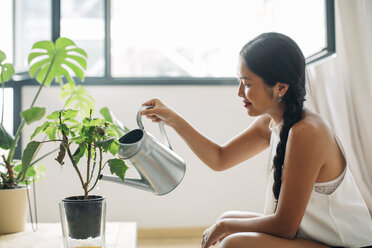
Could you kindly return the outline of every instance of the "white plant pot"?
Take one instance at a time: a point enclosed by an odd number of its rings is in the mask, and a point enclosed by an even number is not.
[[[8,233],[12,233],[24,231],[26,222],[28,201],[27,200],[27,187],[22,187],[14,189],[0,189],[0,234]]]

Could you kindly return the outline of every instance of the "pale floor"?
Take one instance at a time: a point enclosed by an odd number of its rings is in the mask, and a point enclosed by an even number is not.
[[[145,239],[139,239],[138,242],[138,248],[200,248],[201,246],[201,238],[147,238]],[[219,247],[216,245],[217,246],[212,246],[215,248]]]

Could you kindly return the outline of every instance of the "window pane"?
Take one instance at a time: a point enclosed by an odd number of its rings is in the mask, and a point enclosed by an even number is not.
[[[0,46],[0,50],[1,50],[6,53],[8,63],[13,63],[13,22],[12,17],[13,19],[12,1],[10,0],[1,0],[0,3],[0,15],[1,31]]]
[[[324,0],[263,0],[259,1],[233,0],[218,1],[210,0],[175,0],[112,0],[111,41],[112,71],[113,77],[156,77],[160,76],[193,77],[233,77],[236,73],[236,65],[238,52],[244,44],[262,32],[277,31],[288,35],[298,42],[306,57],[325,48],[325,11]]]
[[[105,33],[104,14],[104,0],[61,0],[61,36],[72,39],[78,46],[82,48],[88,53],[87,70],[86,76],[103,76],[105,63],[104,60],[104,37]]]
[[[1,89],[0,98],[0,122],[2,117],[3,119],[3,124],[6,129],[8,132],[13,134],[14,136],[13,129],[13,89],[11,88],[5,88],[4,95],[4,113],[2,113],[3,98],[2,91]],[[8,153],[2,149],[0,149],[0,156],[4,154]]]
[[[38,41],[51,39],[51,7],[50,0],[15,0],[16,6],[16,36],[15,45],[16,49],[15,62],[15,68],[17,72],[22,71],[26,71],[28,67],[27,58],[33,44]]]

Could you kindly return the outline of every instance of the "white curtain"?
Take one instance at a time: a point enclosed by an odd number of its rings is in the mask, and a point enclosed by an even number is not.
[[[309,91],[308,102],[312,108],[326,118],[341,140],[346,151],[348,163],[353,175],[371,213],[372,213],[372,0],[335,0],[336,24],[336,56],[308,66]]]

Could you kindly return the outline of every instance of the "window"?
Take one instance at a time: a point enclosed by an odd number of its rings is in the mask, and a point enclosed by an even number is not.
[[[212,0],[181,0],[177,1],[167,0],[154,1],[150,0],[57,0],[52,2],[57,19],[51,14],[51,0],[1,0],[1,10],[8,10],[0,18],[12,20],[12,4],[15,4],[15,67],[17,72],[27,70],[27,55],[33,43],[38,40],[50,39],[52,26],[57,35],[69,37],[89,53],[87,77],[105,78],[107,84],[120,78],[124,83],[126,78],[135,79],[144,79],[169,78],[174,82],[178,79],[196,80],[226,78],[235,77],[237,55],[242,46],[248,41],[263,32],[275,31],[287,34],[297,42],[309,61],[328,54],[330,46],[334,51],[334,27],[333,0],[265,0],[257,1],[235,0],[216,1]],[[6,43],[0,45],[11,51],[13,43],[6,39],[0,41]],[[58,22],[57,28],[51,24],[51,20]],[[12,37],[12,30],[6,30],[9,36]]]
[[[27,57],[34,43],[41,40],[49,40],[51,36],[50,34],[51,26],[51,7],[50,0],[15,0],[15,13],[16,17],[15,26],[15,58],[14,65],[16,72],[28,71],[28,66]]]
[[[283,0],[279,1],[273,0],[252,1],[242,0],[217,1],[211,0],[187,0],[183,1],[163,0],[154,1],[150,0],[113,0],[111,11],[111,44],[111,72],[114,77],[234,77],[236,73],[236,65],[238,52],[244,44],[262,32],[277,31],[288,35],[295,40],[303,51],[306,58],[326,48],[325,0]]]
[[[1,0],[0,3],[0,17],[1,29],[0,48],[7,56],[7,61],[10,63],[14,62],[13,61],[13,13],[12,0]]]
[[[83,1],[69,0],[61,0],[61,36],[70,38],[80,47],[81,47],[87,52],[88,56],[86,77],[100,77],[104,76],[105,65],[104,48],[105,29],[104,8],[104,0],[88,0]]]

